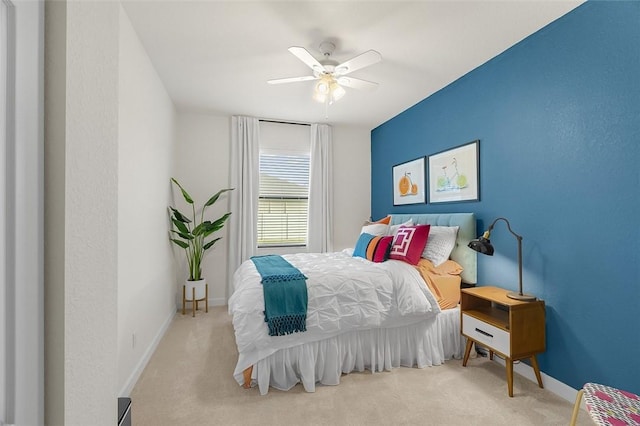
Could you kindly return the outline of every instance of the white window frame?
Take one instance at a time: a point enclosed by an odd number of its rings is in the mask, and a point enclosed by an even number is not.
[[[264,119],[260,119],[260,155],[264,154],[272,154],[311,155],[311,125],[307,123],[284,122],[275,120]],[[309,249],[307,245],[301,246],[275,246],[257,247],[257,234],[256,233],[255,250],[255,254],[259,255],[266,254],[285,254],[292,253],[305,252]],[[260,199],[256,199],[256,210]]]

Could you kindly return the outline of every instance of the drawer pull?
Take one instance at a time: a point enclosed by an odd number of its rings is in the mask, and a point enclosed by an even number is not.
[[[495,337],[493,335],[478,328],[475,328],[475,331],[491,338]]]

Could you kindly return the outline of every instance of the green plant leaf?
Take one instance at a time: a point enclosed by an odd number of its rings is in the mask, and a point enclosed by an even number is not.
[[[201,235],[205,229],[206,225],[207,222],[203,222],[197,226],[192,230],[192,235],[197,236]]]
[[[217,228],[212,226],[212,225],[209,221],[209,223],[204,229],[202,233],[203,238],[205,238],[210,235],[214,232],[220,229],[220,227]]]
[[[185,242],[180,240],[175,239],[171,239],[171,241],[172,241],[176,244],[184,249],[186,249],[189,247],[188,243]]]
[[[181,213],[176,209],[172,207],[169,208],[172,210],[174,218],[179,221],[185,223],[191,223],[191,220]]]
[[[231,212],[228,212],[221,217],[215,221],[213,223],[214,226],[218,226],[222,227],[222,226],[227,219],[228,219],[231,214]]]
[[[200,234],[206,237],[215,232],[219,230],[224,226],[224,222],[227,220],[231,213],[228,213],[214,222],[207,221],[202,223],[202,230],[200,230]]]
[[[189,231],[185,224],[182,222],[176,219],[172,219],[173,224],[175,225],[180,232],[187,234],[189,233]]]
[[[235,188],[226,188],[228,189],[223,189],[219,191],[208,200],[204,205],[204,207],[207,207],[213,205],[218,199],[221,195],[222,193],[233,190]]]
[[[194,204],[194,202],[190,195],[187,192],[174,177],[170,179],[179,187],[186,202],[190,204]]]
[[[203,246],[203,250],[207,250],[214,245],[217,241],[221,239],[223,237],[219,237],[213,240],[212,240]]]
[[[172,230],[171,232],[178,235],[182,238],[186,240],[193,240],[194,238],[192,235],[183,233],[179,231]]]

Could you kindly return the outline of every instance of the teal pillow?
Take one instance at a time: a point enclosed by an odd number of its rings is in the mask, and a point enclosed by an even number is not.
[[[362,233],[359,237],[354,249],[353,257],[358,257],[367,258],[366,254],[368,245],[375,236],[371,234],[366,233]]]
[[[360,234],[360,236],[356,244],[353,255],[355,257],[361,257],[376,263],[383,262],[389,258],[389,254],[393,238],[392,236],[376,236],[366,233]]]

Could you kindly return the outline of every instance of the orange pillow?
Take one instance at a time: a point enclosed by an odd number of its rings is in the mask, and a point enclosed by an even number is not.
[[[365,225],[374,224],[384,224],[389,225],[391,218],[391,216],[387,216],[375,222],[367,221],[363,224]]]

